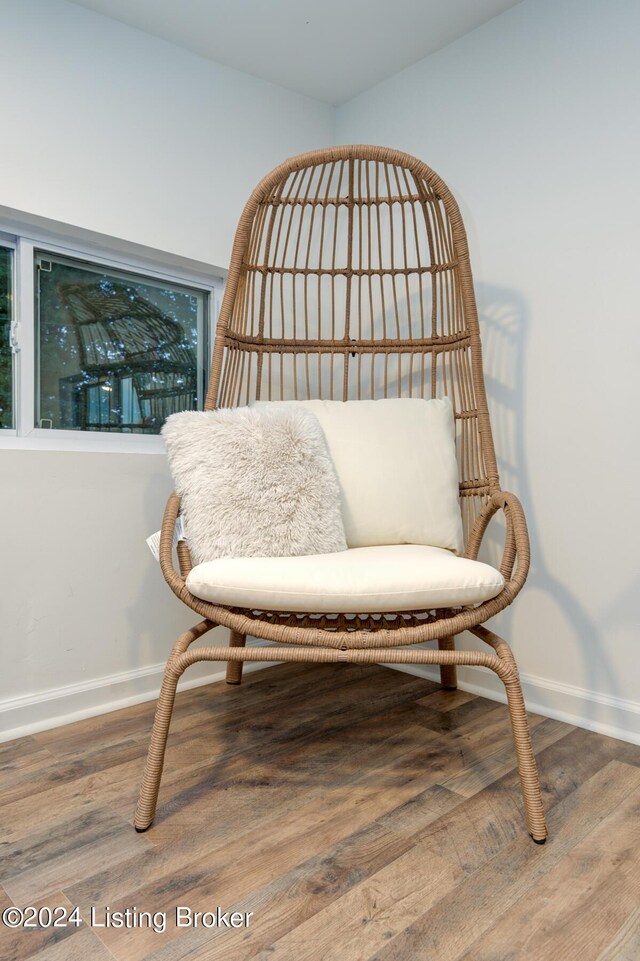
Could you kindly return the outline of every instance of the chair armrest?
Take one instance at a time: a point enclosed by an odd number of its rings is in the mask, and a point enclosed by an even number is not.
[[[527,525],[522,505],[514,494],[502,491],[495,491],[476,519],[468,540],[465,556],[471,559],[476,559],[485,533],[491,519],[500,510],[504,511],[506,522],[506,537],[500,567],[500,572],[506,581],[504,590],[509,594],[511,600],[518,594],[526,580],[530,562],[530,549]]]
[[[185,588],[185,578],[191,567],[188,551],[185,542],[179,542],[178,553],[181,570],[180,574],[175,570],[173,560],[173,542],[175,526],[180,508],[181,498],[173,492],[169,497],[165,510],[162,523],[159,551],[159,561],[163,575],[165,579],[175,594],[180,597]]]

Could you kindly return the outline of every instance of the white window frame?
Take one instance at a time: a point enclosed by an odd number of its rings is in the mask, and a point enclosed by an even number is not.
[[[167,255],[158,251],[161,267],[148,252],[141,256],[135,253],[115,254],[111,244],[101,249],[81,243],[52,242],[51,233],[33,230],[13,232],[0,222],[0,245],[13,249],[13,310],[12,321],[14,429],[0,429],[0,449],[15,449],[158,454],[164,452],[164,444],[160,435],[39,428],[35,426],[36,404],[35,394],[37,347],[36,343],[35,252],[49,253],[95,264],[103,267],[182,286],[192,287],[208,295],[208,309],[205,313],[204,325],[207,330],[207,357],[203,353],[204,344],[198,344],[198,363],[203,365],[207,375],[224,284],[224,271],[212,267],[210,276],[181,266],[166,268]]]

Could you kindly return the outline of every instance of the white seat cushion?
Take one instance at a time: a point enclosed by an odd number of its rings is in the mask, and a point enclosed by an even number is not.
[[[505,584],[500,572],[486,564],[459,557],[444,549],[419,545],[390,545],[350,549],[343,552],[308,556],[223,558],[203,563],[193,568],[186,581],[188,590],[195,596],[219,605],[259,610],[275,610],[315,613],[376,613],[476,605],[497,595]]]
[[[459,496],[453,409],[448,398],[431,400],[394,398],[343,402],[326,400],[257,402],[252,406],[303,406],[315,414],[324,433],[340,486],[342,513],[347,544],[351,547],[397,544],[419,544],[446,548],[461,554],[463,550],[463,535]]]

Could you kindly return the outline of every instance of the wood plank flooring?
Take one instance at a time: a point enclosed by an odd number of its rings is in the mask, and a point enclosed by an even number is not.
[[[431,682],[381,667],[288,664],[249,674],[240,688],[217,684],[178,694],[155,824],[145,835],[133,832],[132,819],[155,704],[145,704],[0,745],[0,912],[11,906],[80,908],[81,926],[12,930],[0,922],[0,959],[7,961],[461,961],[640,961],[640,748],[533,714],[529,715],[550,829],[547,845],[535,846],[526,834],[507,707],[460,691],[447,693]],[[199,912],[251,912],[248,927],[175,926],[177,905]],[[130,908],[140,926],[104,927],[88,925],[92,905],[98,922]],[[161,932],[141,912],[156,916]]]

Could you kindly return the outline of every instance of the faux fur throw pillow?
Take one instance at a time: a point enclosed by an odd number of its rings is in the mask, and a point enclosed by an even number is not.
[[[222,557],[265,556],[296,556],[344,551],[347,547],[341,513],[339,486],[322,430],[315,415],[304,409],[237,408],[205,412],[182,412],[170,416],[162,429],[176,491],[182,498],[182,510],[191,557],[196,564]]]

